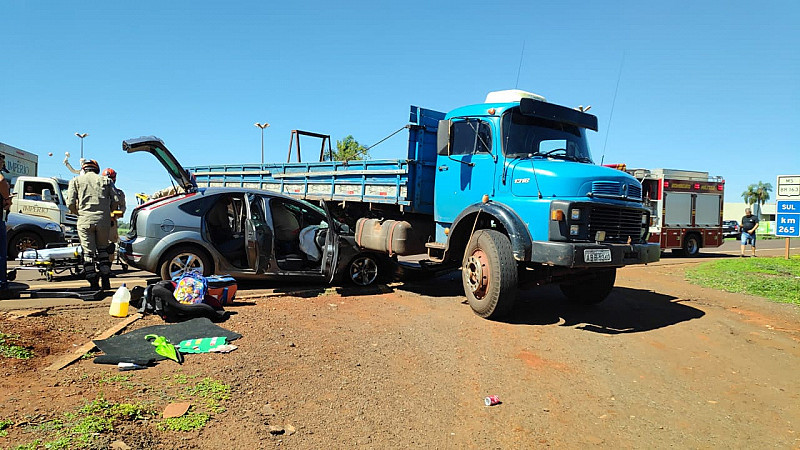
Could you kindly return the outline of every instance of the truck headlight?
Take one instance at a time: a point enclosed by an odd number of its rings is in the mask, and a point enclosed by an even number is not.
[[[571,208],[570,214],[571,220],[579,220],[581,215],[581,210],[577,208],[573,208],[572,210]]]
[[[570,228],[570,235],[573,236],[577,236],[579,233],[580,229],[579,225],[571,225]]]
[[[61,225],[56,223],[51,222],[51,223],[46,224],[44,227],[45,230],[54,231],[62,231]]]

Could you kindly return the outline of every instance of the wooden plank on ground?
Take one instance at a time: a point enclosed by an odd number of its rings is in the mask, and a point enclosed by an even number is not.
[[[91,339],[86,343],[76,349],[72,352],[60,357],[52,364],[44,369],[48,371],[55,371],[67,366],[88,352],[95,348],[94,340],[100,340],[109,338],[125,328],[137,320],[144,316],[141,314],[136,314],[118,323]]]

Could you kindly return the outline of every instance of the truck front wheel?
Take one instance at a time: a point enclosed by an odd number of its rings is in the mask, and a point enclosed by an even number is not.
[[[516,298],[518,281],[517,264],[515,260],[509,239],[500,232],[493,230],[477,230],[467,246],[464,256],[462,266],[462,282],[467,299],[470,306],[476,314],[484,318],[495,319],[507,313],[513,305]]]
[[[560,284],[560,288],[563,294],[572,302],[583,304],[596,304],[602,302],[610,293],[614,286],[616,275],[616,268],[596,270],[588,279],[582,278],[573,282],[569,282]]]

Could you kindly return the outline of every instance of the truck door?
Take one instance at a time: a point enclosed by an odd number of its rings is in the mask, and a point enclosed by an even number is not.
[[[15,196],[12,202],[12,211],[35,216],[44,217],[61,224],[61,197],[54,182],[50,180],[34,179],[19,179],[15,188]]]
[[[492,128],[490,123],[479,119],[457,120],[453,120],[450,136],[450,155],[440,155],[437,159],[434,208],[436,221],[449,224],[455,219],[457,215],[469,205],[479,203],[484,193],[492,197],[495,177],[495,158],[492,152]]]
[[[271,259],[272,249],[272,232],[267,223],[264,204],[264,198],[255,194],[247,193],[248,215],[244,226],[245,236],[245,247],[247,256],[248,266],[257,273],[264,273],[269,268]]]

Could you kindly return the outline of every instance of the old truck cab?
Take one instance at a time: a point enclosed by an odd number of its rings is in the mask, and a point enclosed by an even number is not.
[[[77,217],[69,212],[66,203],[66,192],[68,188],[68,180],[46,177],[18,176],[14,185],[11,211],[18,213],[47,218],[62,225],[67,241],[77,240],[77,231],[76,227]]]
[[[658,261],[660,252],[657,245],[647,243],[650,211],[642,205],[642,184],[630,174],[593,164],[586,137],[587,130],[597,130],[597,118],[585,112],[546,102],[543,97],[520,91],[501,91],[488,94],[486,103],[461,107],[450,112],[439,124],[434,206],[435,242],[427,246],[442,260],[462,260],[465,289],[469,300],[479,304],[486,298],[486,315],[494,315],[497,308],[505,308],[504,296],[513,296],[501,280],[515,277],[509,271],[504,276],[502,266],[513,263],[537,270],[543,279],[563,276],[562,289],[567,296],[586,302],[602,301],[613,286],[616,268],[626,265]],[[514,260],[503,263],[502,248],[509,247]],[[477,230],[486,230],[491,237],[475,243]]]

